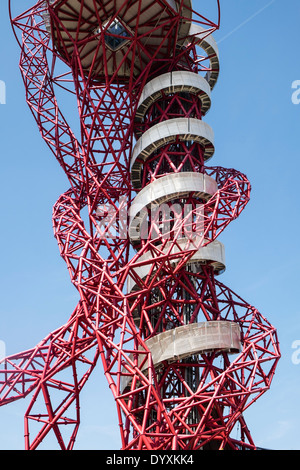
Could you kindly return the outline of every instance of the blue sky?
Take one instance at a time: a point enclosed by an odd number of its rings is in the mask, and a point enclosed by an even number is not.
[[[299,46],[300,40],[299,24],[300,4],[298,0],[251,0],[221,0],[222,14],[221,29],[215,35],[220,50],[221,74],[212,96],[212,107],[205,119],[214,129],[216,152],[210,164],[238,169],[247,175],[252,185],[251,201],[238,220],[229,225],[220,238],[225,245],[227,268],[220,280],[263,313],[278,331],[282,355],[271,389],[246,412],[246,420],[257,445],[272,449],[300,449],[299,423],[300,365],[292,361],[293,343],[300,340],[299,275],[299,144],[300,106],[292,103],[292,83],[300,78]],[[78,300],[77,291],[71,286],[65,265],[60,257],[52,229],[52,207],[59,195],[68,188],[67,180],[42,140],[25,102],[24,89],[18,69],[19,50],[10,27],[6,0],[0,0],[0,79],[6,83],[6,105],[0,105],[1,209],[0,338],[5,344],[8,355],[33,347],[52,330],[65,323]],[[100,365],[81,395],[82,422],[76,449],[119,449],[120,443],[114,403]],[[23,400],[0,409],[0,449],[23,449],[23,416],[29,401]],[[13,0],[15,14],[20,13],[33,4],[33,0]],[[199,11],[204,0],[194,0],[193,6]],[[55,441],[50,439],[45,447],[51,448]]]

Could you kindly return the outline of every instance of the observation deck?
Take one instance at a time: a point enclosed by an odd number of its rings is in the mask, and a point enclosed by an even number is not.
[[[140,9],[139,2],[126,3],[122,0],[109,0],[105,2],[89,0],[58,0],[50,5],[54,12],[52,21],[48,23],[55,47],[59,53],[70,65],[79,62],[84,72],[100,80],[114,76],[125,79],[131,76],[139,76],[144,69],[154,57],[158,60],[168,58],[176,54],[176,49],[184,44],[189,33],[190,29],[192,14],[191,0],[166,0],[162,1],[144,0]]]

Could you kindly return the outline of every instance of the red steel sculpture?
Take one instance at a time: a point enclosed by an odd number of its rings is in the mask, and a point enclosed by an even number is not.
[[[233,169],[206,166],[214,152],[213,130],[202,120],[211,106],[211,93],[219,74],[218,48],[211,34],[220,26],[220,5],[215,1],[217,21],[213,22],[192,9],[191,0],[42,0],[19,16],[11,19],[21,50],[20,66],[26,90],[26,99],[43,138],[67,175],[71,188],[60,196],[53,209],[53,225],[60,252],[67,265],[72,282],[78,290],[80,300],[67,322],[30,350],[6,358],[1,362],[0,405],[6,404],[30,394],[31,400],[25,415],[25,449],[36,449],[52,430],[61,449],[73,449],[80,422],[80,393],[100,359],[117,408],[123,450],[257,449],[244,419],[244,411],[269,388],[280,356],[276,330],[259,312],[216,278],[225,270],[224,247],[217,239],[226,226],[239,215],[249,201],[250,185],[245,175]],[[65,117],[72,104],[79,110],[78,131],[73,133]],[[61,110],[67,101],[66,114]]]

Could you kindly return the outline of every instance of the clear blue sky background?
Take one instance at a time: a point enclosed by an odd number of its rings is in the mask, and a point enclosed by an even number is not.
[[[292,103],[292,82],[300,79],[299,45],[300,41],[299,23],[300,13],[300,0],[251,0],[223,0],[221,30],[214,35],[220,46],[221,75],[213,94],[213,107],[205,119],[215,131],[216,154],[210,164],[239,169],[248,176],[253,186],[251,201],[238,220],[229,225],[220,239],[226,246],[227,269],[220,280],[261,311],[278,330],[282,355],[271,389],[249,409],[245,417],[257,445],[272,449],[300,449],[299,422],[300,366],[292,362],[293,343],[300,339],[299,282],[299,142],[300,106]],[[59,195],[68,188],[67,180],[41,138],[25,102],[23,86],[18,68],[19,51],[10,27],[6,0],[0,0],[0,80],[6,81],[7,103],[0,106],[1,209],[0,340],[5,342],[7,355],[33,347],[51,331],[65,323],[78,300],[77,291],[71,286],[67,271],[53,236],[51,219],[52,207]],[[99,367],[81,395],[82,424],[77,441],[76,449],[119,449],[120,441],[114,404],[99,362]],[[29,400],[23,400],[0,409],[0,449],[23,449],[23,416]],[[33,0],[13,0],[16,15],[33,4]],[[194,6],[198,11],[211,0],[194,0]],[[50,439],[43,448],[54,448],[55,439]]]

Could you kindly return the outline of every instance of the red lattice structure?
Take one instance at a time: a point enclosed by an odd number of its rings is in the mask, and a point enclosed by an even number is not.
[[[226,226],[241,213],[250,198],[250,185],[245,175],[235,170],[206,166],[214,151],[213,131],[203,119],[211,106],[211,92],[219,75],[219,58],[216,44],[211,35],[219,26],[219,1],[215,22],[194,11],[189,0],[42,0],[12,21],[21,49],[20,65],[28,103],[43,138],[68,177],[70,188],[60,196],[53,209],[53,227],[60,251],[80,299],[68,321],[32,349],[6,358],[0,365],[0,405],[31,395],[30,403],[25,414],[25,448],[36,449],[53,432],[61,449],[73,449],[80,422],[80,392],[100,360],[117,408],[123,450],[256,449],[244,419],[244,411],[269,388],[280,356],[276,330],[261,314],[216,278],[225,270],[224,247],[217,239]],[[78,110],[78,135],[72,131],[63,112],[64,98]]]

